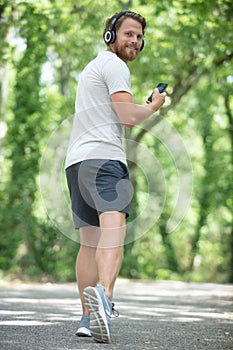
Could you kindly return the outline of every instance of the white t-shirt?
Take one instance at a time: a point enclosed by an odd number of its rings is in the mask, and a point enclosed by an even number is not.
[[[124,91],[132,94],[130,76],[130,72],[125,62],[115,54],[109,51],[105,51],[98,54],[98,56],[88,64],[82,72],[79,79],[75,105],[76,113],[74,117],[73,126],[66,158],[65,168],[71,165],[87,159],[106,159],[119,160],[126,164],[126,156],[122,141],[124,133],[124,127],[121,123],[112,105],[110,95],[119,91]]]

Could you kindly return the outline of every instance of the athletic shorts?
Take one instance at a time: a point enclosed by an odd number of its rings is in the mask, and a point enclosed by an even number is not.
[[[70,194],[74,226],[77,229],[84,226],[99,226],[99,215],[104,212],[111,211],[125,212],[127,218],[129,215],[129,209],[131,197],[130,190],[130,185],[128,167],[123,163],[117,160],[89,159],[70,166],[66,169],[66,176]]]

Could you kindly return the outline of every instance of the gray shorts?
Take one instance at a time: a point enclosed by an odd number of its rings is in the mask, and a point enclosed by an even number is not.
[[[129,208],[131,199],[128,167],[122,162],[115,160],[89,159],[72,165],[66,169],[66,176],[71,198],[72,211],[75,229],[85,226],[99,226],[99,215],[104,212],[111,211],[125,212],[127,218],[129,215]]]

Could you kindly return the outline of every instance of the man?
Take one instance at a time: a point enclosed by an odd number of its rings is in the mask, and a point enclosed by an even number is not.
[[[93,336],[95,341],[106,343],[111,342],[110,323],[111,314],[116,314],[112,300],[115,282],[121,267],[126,226],[126,219],[129,214],[130,192],[129,176],[125,152],[122,143],[123,132],[124,126],[129,127],[142,123],[161,107],[165,101],[166,93],[159,93],[158,89],[154,89],[153,99],[144,106],[134,105],[130,82],[130,74],[127,63],[136,59],[144,45],[143,37],[146,24],[145,19],[139,14],[129,11],[124,11],[116,14],[107,20],[103,35],[107,48],[85,67],[79,79],[76,100],[76,113],[66,160],[66,174],[71,198],[73,215],[75,226],[80,232],[80,248],[77,259],[76,268],[77,283],[82,304],[83,314],[79,327],[76,333],[79,336]]]

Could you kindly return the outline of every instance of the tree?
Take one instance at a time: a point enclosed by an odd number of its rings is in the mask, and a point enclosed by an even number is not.
[[[141,126],[126,132],[126,138],[132,183],[135,191],[131,208],[132,214],[128,223],[129,241],[125,248],[125,258],[121,273],[125,276],[157,278],[183,276],[189,278],[228,280],[225,270],[232,271],[232,250],[228,244],[232,238],[232,203],[231,199],[232,148],[231,83],[229,79],[232,69],[232,4],[228,0],[185,2],[168,0],[159,2],[141,0],[109,2],[67,1],[51,1],[3,2],[0,8],[1,28],[1,37],[6,39],[1,42],[0,50],[11,59],[12,93],[8,100],[7,135],[4,139],[4,157],[1,162],[4,168],[4,181],[1,187],[1,228],[5,233],[1,242],[1,265],[7,269],[14,261],[24,266],[30,261],[35,263],[41,271],[49,271],[57,276],[58,268],[67,272],[70,261],[75,258],[76,245],[66,242],[63,248],[64,239],[44,216],[40,214],[42,205],[39,199],[38,177],[40,161],[50,135],[64,120],[72,115],[77,81],[79,74],[88,61],[94,57],[98,51],[105,48],[101,37],[105,18],[122,9],[129,8],[143,14],[148,22],[145,38],[145,48],[136,61],[129,64],[132,75],[132,85],[135,103],[143,103],[155,85],[161,81],[168,82],[168,104],[155,116]],[[184,212],[184,201],[179,198],[180,184],[191,171],[187,153],[192,159],[194,186],[191,207],[188,213]],[[19,52],[13,51],[11,42],[7,37],[9,30],[26,43],[26,50]],[[183,214],[187,214],[183,220],[176,199],[180,200]],[[218,120],[217,114],[221,114],[221,120],[228,120],[227,126]],[[178,144],[183,143],[184,152],[179,154]],[[214,263],[213,273],[209,273],[208,264]],[[51,263],[47,269],[47,258],[51,256]],[[221,90],[228,79],[227,90]],[[51,156],[56,155],[54,150],[49,149]],[[225,166],[227,176],[221,171]],[[26,247],[27,254],[21,250]],[[223,254],[228,258],[222,259]]]
[[[35,200],[36,179],[38,171],[38,167],[40,156],[40,136],[44,129],[43,109],[40,100],[40,84],[41,66],[46,59],[48,20],[45,16],[39,13],[33,5],[22,4],[17,8],[20,24],[19,33],[26,41],[26,48],[16,65],[15,103],[13,109],[14,118],[8,125],[8,133],[5,141],[9,146],[10,151],[9,158],[12,164],[10,172],[10,176],[6,187],[7,197],[2,224],[3,228],[8,226],[8,229],[11,233],[11,249],[6,250],[5,264],[8,266],[15,255],[19,242],[24,242],[30,259],[30,252],[34,252],[34,257],[40,268],[45,269],[41,258],[36,249],[36,228],[37,224],[36,219],[33,214],[33,204]],[[39,28],[35,31],[30,28]]]

